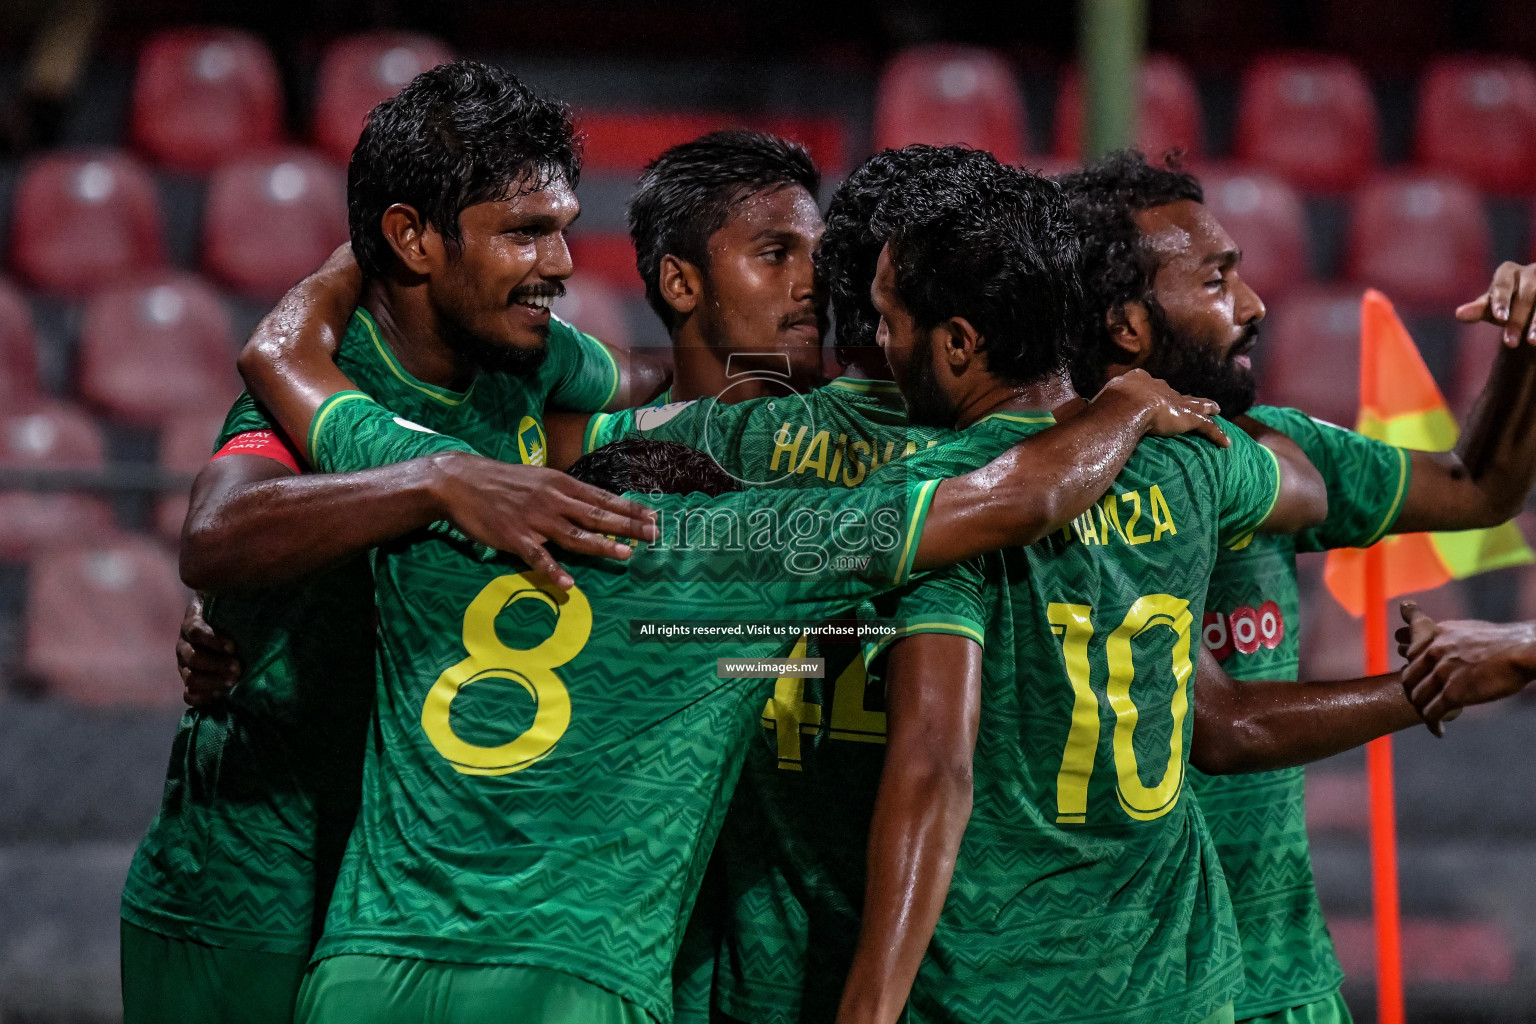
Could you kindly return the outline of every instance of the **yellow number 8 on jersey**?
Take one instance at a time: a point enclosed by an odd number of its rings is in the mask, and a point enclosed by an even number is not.
[[[568,728],[571,711],[568,691],[553,669],[572,660],[588,642],[593,618],[587,598],[577,587],[566,593],[528,572],[494,578],[469,605],[464,615],[463,646],[469,656],[440,675],[426,697],[422,712],[422,727],[436,750],[461,774],[502,775],[522,770],[547,756]],[[464,741],[454,732],[450,723],[451,703],[466,686],[489,678],[517,682],[537,703],[532,725],[510,742],[497,746],[481,746]],[[557,613],[554,630],[547,640],[526,651],[506,647],[496,634],[495,623],[502,610],[522,599],[541,600]]]

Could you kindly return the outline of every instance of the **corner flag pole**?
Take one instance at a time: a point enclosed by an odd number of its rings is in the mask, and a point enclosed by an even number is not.
[[[1367,756],[1370,810],[1370,839],[1375,937],[1377,1008],[1377,1024],[1405,1024],[1401,955],[1401,937],[1393,769],[1391,736],[1384,736],[1367,744]],[[1388,671],[1384,552],[1378,544],[1365,552],[1363,631],[1367,675],[1380,675]]]

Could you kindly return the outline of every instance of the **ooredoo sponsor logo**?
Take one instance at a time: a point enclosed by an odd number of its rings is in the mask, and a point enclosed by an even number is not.
[[[1220,661],[1235,653],[1252,654],[1263,648],[1273,650],[1283,641],[1285,633],[1284,617],[1279,607],[1274,601],[1266,601],[1260,607],[1240,606],[1227,614],[1219,612],[1206,612],[1203,622],[1203,638],[1206,645]]]

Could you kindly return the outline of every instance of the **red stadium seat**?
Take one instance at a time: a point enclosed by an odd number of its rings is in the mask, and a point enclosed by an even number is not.
[[[1177,149],[1192,157],[1198,156],[1201,149],[1201,113],[1197,87],[1188,69],[1174,57],[1154,53],[1148,57],[1140,72],[1138,83],[1139,103],[1136,138],[1138,147],[1150,156],[1158,157],[1170,150]],[[1083,129],[1083,86],[1080,71],[1074,66],[1063,75],[1057,103],[1055,153],[1061,159],[1076,160],[1081,158]]]
[[[1023,164],[1026,154],[1026,116],[1018,83],[1011,68],[1001,56],[990,50],[947,45],[931,45],[904,50],[888,63],[878,84],[874,116],[874,148],[879,149],[916,143],[969,145],[991,151],[1000,161],[1012,164]]]
[[[228,317],[217,294],[204,283],[188,275],[167,274],[144,284],[113,287],[94,297],[86,308],[79,346],[80,393],[113,417],[151,427],[188,412],[224,410],[239,390]]]
[[[62,543],[79,543],[113,533],[112,509],[101,499],[80,494],[55,491],[0,491],[0,559],[23,560],[43,549]],[[0,417],[0,468],[12,470],[58,469],[96,469],[104,464],[105,445],[99,429],[89,417],[68,405],[49,404],[21,414],[8,409]]]
[[[32,566],[26,617],[26,668],[54,691],[87,705],[173,705],[182,695],[174,648],[187,593],[179,579],[174,555],[146,538],[126,536],[104,544],[58,549],[39,556]]]
[[[561,318],[581,330],[605,342],[613,348],[628,351],[631,346],[631,335],[621,299],[600,277],[580,275],[567,280],[565,295],[554,303],[553,312]]]
[[[823,172],[832,173],[843,166],[846,149],[843,125],[838,119],[829,117],[789,116],[758,118],[721,113],[681,111],[655,112],[586,111],[577,114],[576,125],[584,137],[584,171],[638,176],[644,166],[668,148],[714,131],[732,128],[749,128],[770,132],[804,145]]]
[[[1369,85],[1360,70],[1346,58],[1305,53],[1264,56],[1251,64],[1245,78],[1237,116],[1236,155],[1242,162],[1264,166],[1301,188],[1328,191],[1348,190],[1364,179],[1377,164],[1377,113]]]
[[[1432,169],[1459,177],[1485,192],[1516,193],[1536,187],[1536,73],[1528,62],[1514,58],[1450,57],[1435,61],[1421,83],[1417,108],[1416,147],[1419,160]]]
[[[620,233],[586,233],[571,235],[569,242],[574,268],[585,278],[598,280],[621,294],[635,295],[643,293],[644,286],[636,268],[636,254],[629,235]]]
[[[160,430],[159,465],[168,472],[194,477],[209,460],[214,442],[220,433],[225,415],[219,412],[205,412],[178,416],[166,422]],[[188,493],[184,490],[163,496],[157,503],[155,517],[157,535],[172,543],[178,542],[188,507]]]
[[[1489,226],[1478,194],[1455,179],[1394,174],[1384,175],[1370,183],[1356,196],[1347,243],[1347,273],[1352,280],[1380,289],[1399,304],[1448,314],[1458,304],[1485,291],[1492,269],[1492,245]]]
[[[205,272],[247,297],[272,301],[324,261],[348,236],[346,189],[341,173],[308,151],[292,150],[236,161],[219,170],[211,179],[203,224],[202,266]]]
[[[282,136],[283,102],[277,67],[265,44],[251,34],[231,29],[187,28],[158,32],[141,48],[132,99],[131,132],[135,145],[148,156],[176,170],[202,173],[238,155],[276,145]]]
[[[5,282],[0,281],[0,409],[18,411],[38,401],[39,391],[35,342],[31,313],[24,299]]]
[[[1354,426],[1358,404],[1360,288],[1308,286],[1273,304],[1261,329],[1260,354],[1264,401],[1274,404],[1298,407],[1315,416],[1345,426]]]
[[[452,60],[454,55],[443,43],[426,36],[407,33],[379,32],[343,38],[330,45],[323,55],[318,72],[316,105],[314,110],[313,139],[330,159],[346,164],[361,131],[366,115],[379,103],[395,95],[419,73]]]
[[[1308,233],[1305,211],[1298,195],[1282,180],[1266,172],[1225,169],[1201,174],[1206,206],[1242,249],[1241,275],[1266,302],[1280,298],[1308,279]]]
[[[11,261],[18,275],[29,285],[42,290],[77,296],[161,266],[163,258],[161,216],[154,181],[138,162],[125,154],[108,151],[57,153],[35,158],[24,167],[17,188],[12,222]]]

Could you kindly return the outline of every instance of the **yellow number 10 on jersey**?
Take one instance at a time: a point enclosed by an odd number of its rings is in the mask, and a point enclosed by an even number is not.
[[[1105,693],[1116,719],[1112,746],[1119,804],[1126,814],[1138,820],[1153,820],[1170,812],[1177,803],[1184,777],[1183,725],[1188,709],[1188,688],[1192,670],[1190,655],[1192,618],[1185,600],[1164,594],[1141,596],[1106,641],[1107,683]],[[1086,821],[1089,786],[1099,742],[1100,712],[1099,698],[1090,685],[1089,645],[1094,633],[1091,606],[1052,602],[1046,611],[1054,634],[1061,638],[1066,669],[1074,695],[1071,723],[1057,781],[1058,824],[1080,824]],[[1172,650],[1172,672],[1176,683],[1170,706],[1172,721],[1168,761],[1159,783],[1149,787],[1142,783],[1133,740],[1141,712],[1131,694],[1135,673],[1131,641],[1158,627],[1170,628],[1176,633]]]
[[[497,577],[484,587],[464,612],[463,644],[468,656],[439,676],[425,699],[420,723],[433,746],[461,774],[504,775],[526,768],[548,755],[569,726],[571,711],[568,691],[553,669],[572,660],[589,641],[593,616],[587,599],[578,587],[565,593],[532,572]],[[489,679],[509,680],[520,685],[537,704],[531,726],[509,742],[496,746],[481,746],[462,740],[449,723],[452,702],[467,685]],[[528,650],[508,648],[498,639],[495,623],[500,612],[517,601],[531,598],[544,602],[557,614],[551,637]]]

